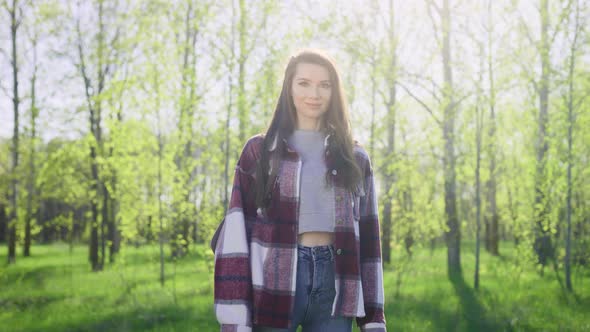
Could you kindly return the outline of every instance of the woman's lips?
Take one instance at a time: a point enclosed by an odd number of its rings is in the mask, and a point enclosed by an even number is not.
[[[306,103],[306,105],[312,108],[320,108],[322,104],[308,103]]]

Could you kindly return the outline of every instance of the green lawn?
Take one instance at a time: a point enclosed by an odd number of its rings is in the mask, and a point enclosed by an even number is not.
[[[166,285],[161,287],[159,281],[159,252],[156,246],[138,248],[126,247],[117,264],[108,266],[103,272],[91,273],[87,261],[87,246],[76,246],[71,254],[68,245],[33,246],[31,258],[17,257],[17,265],[6,266],[6,244],[0,250],[0,331],[217,331],[218,327],[212,311],[212,256],[204,246],[197,247],[188,257],[176,262],[166,260]],[[432,253],[427,249],[418,249],[405,269],[399,268],[400,264],[387,265],[385,269],[386,313],[389,331],[590,331],[590,269],[578,270],[574,276],[575,295],[564,292],[551,269],[547,269],[542,277],[533,268],[517,269],[508,243],[502,243],[501,251],[508,253],[497,259],[482,252],[480,291],[473,291],[473,255],[466,252],[474,246],[465,242],[462,255],[464,280],[449,281],[446,275],[446,250],[441,247]],[[398,276],[402,269],[402,282],[398,285]]]

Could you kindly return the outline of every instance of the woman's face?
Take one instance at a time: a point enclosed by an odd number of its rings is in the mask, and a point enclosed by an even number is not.
[[[319,121],[323,115],[327,112],[330,101],[332,89],[329,72],[326,68],[320,65],[308,63],[299,63],[296,68],[294,77],[292,83],[292,96],[297,115],[299,129],[303,126],[309,129],[310,125],[318,130]]]

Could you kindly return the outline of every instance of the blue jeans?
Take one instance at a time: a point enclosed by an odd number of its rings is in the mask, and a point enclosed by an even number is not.
[[[284,329],[256,326],[254,328],[254,332],[295,332],[300,324],[303,332],[352,332],[352,317],[331,316],[333,301],[335,297],[334,254],[333,246],[306,247],[298,244],[298,260],[296,286],[295,306],[293,314],[293,323],[291,329]]]

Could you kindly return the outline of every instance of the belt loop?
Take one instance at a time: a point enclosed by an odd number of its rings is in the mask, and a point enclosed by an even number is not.
[[[334,248],[332,244],[330,244],[329,247],[329,249],[331,261],[334,261],[335,257],[334,256]]]

